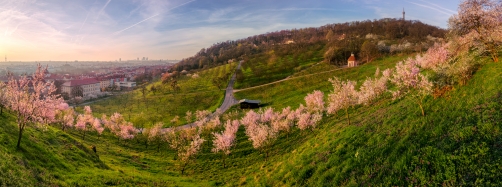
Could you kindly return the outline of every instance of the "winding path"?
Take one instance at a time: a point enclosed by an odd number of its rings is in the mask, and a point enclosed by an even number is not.
[[[353,67],[342,67],[337,69],[326,71],[310,74],[294,77],[287,77],[283,79],[277,81],[264,84],[256,86],[245,88],[241,89],[233,90],[234,93],[237,92],[253,89],[265,86],[274,84],[285,81],[290,80],[292,80],[309,76],[321,74],[329,72],[337,71],[345,69],[351,68]]]
[[[235,99],[233,93],[252,89],[261,87],[289,80],[292,80],[301,78],[309,76],[321,74],[329,72],[337,71],[345,69],[347,69],[350,67],[342,67],[344,68],[340,68],[332,70],[309,74],[296,77],[288,77],[284,79],[277,81],[252,87],[244,88],[245,89],[234,90],[233,87],[236,79],[236,75],[235,71],[231,78],[225,91],[225,97],[223,102],[218,109],[219,109],[220,114],[224,113],[225,112],[232,106],[238,103],[238,100]],[[191,123],[176,127],[177,128],[187,128],[195,126],[195,123]],[[240,69],[242,61],[240,61],[236,69]],[[211,115],[219,115],[216,111]]]
[[[222,113],[226,112],[230,107],[238,103],[238,100],[235,99],[233,95],[234,90],[233,89],[236,77],[236,72],[234,72],[229,82],[227,87],[226,87],[224,100],[223,102],[218,109],[219,112]],[[192,127],[196,124],[194,123],[190,123],[181,126],[175,127],[178,128],[185,128]],[[240,69],[242,61],[240,61],[236,69]],[[220,115],[215,113],[218,113],[216,112],[215,112],[211,115]]]

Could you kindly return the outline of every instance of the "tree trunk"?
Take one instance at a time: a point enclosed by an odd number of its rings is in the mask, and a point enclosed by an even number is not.
[[[16,146],[18,150],[20,148],[20,144],[22,136],[22,133],[24,129],[24,125],[20,124],[18,124],[19,130],[17,145],[18,146]]]
[[[187,165],[188,165],[188,160],[187,162],[183,164],[181,171],[181,175],[183,175]]]
[[[224,153],[223,158],[223,168],[226,168],[226,163],[225,162],[226,158],[226,154],[224,152],[223,155]]]
[[[421,110],[422,114],[422,116],[425,116],[425,113],[421,102],[419,102],[419,106]]]
[[[350,119],[347,107],[345,110],[346,112],[346,116],[348,121],[348,125],[351,125]]]

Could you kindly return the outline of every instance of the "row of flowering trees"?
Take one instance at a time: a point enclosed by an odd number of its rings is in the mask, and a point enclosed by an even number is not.
[[[118,137],[124,139],[132,139],[139,132],[130,122],[126,122],[120,114],[116,113],[109,118],[103,115],[102,119],[94,118],[90,106],[85,106],[83,114],[76,115],[76,112],[66,104],[61,96],[54,93],[57,91],[53,82],[47,82],[44,80],[46,67],[38,65],[37,69],[31,77],[23,76],[18,79],[11,75],[7,83],[0,82],[0,114],[2,114],[4,107],[10,110],[16,117],[16,121],[18,128],[18,138],[16,147],[20,148],[23,133],[28,126],[33,125],[60,124],[63,131],[72,127],[82,132],[82,138],[85,139],[86,131],[95,131],[100,135],[107,128]]]
[[[207,139],[212,139],[212,152],[222,154],[223,166],[226,166],[225,160],[231,152],[236,143],[236,134],[241,125],[253,147],[268,157],[272,145],[281,133],[288,134],[294,129],[314,131],[324,116],[337,114],[340,110],[344,112],[350,126],[349,108],[359,105],[369,105],[386,93],[390,93],[395,100],[409,94],[421,110],[421,114],[426,115],[423,103],[426,96],[432,93],[434,87],[441,86],[442,82],[437,77],[446,76],[449,84],[453,84],[455,79],[460,83],[464,83],[473,73],[472,67],[474,62],[469,53],[474,49],[480,54],[488,53],[494,62],[498,61],[498,53],[502,40],[501,25],[502,17],[501,4],[490,0],[467,0],[461,4],[458,15],[453,16],[450,20],[450,25],[453,32],[452,39],[449,43],[437,43],[424,54],[420,54],[413,58],[409,58],[396,64],[395,68],[381,71],[377,69],[374,77],[368,77],[358,89],[357,82],[348,80],[344,81],[335,77],[329,80],[334,88],[328,95],[326,104],[324,93],[316,90],[305,97],[305,107],[302,103],[295,109],[287,107],[277,111],[271,108],[267,108],[256,111],[250,110],[240,119],[227,119],[223,124],[220,120],[219,115],[206,111],[187,112],[185,118],[189,122],[196,118],[193,127],[175,128],[164,129],[162,123],[155,124],[152,128],[142,129],[142,135],[145,139],[146,145],[150,144],[157,145],[158,150],[164,142],[175,152],[180,163],[181,173],[185,171],[186,166],[195,159]],[[84,107],[84,113],[78,115],[59,97],[53,94],[55,90],[54,85],[43,81],[43,68],[39,66],[32,80],[25,76],[18,80],[11,78],[7,84],[0,83],[0,107],[5,107],[12,111],[16,114],[19,133],[17,147],[19,147],[24,128],[31,123],[60,123],[63,130],[73,127],[81,131],[83,140],[87,131],[95,131],[100,135],[107,129],[121,140],[134,139],[141,132],[124,119],[122,115],[116,113],[109,117],[103,115],[101,119],[93,117],[90,107]],[[434,83],[422,73],[424,69],[432,70],[432,76],[436,79]],[[179,121],[178,115],[174,121]]]

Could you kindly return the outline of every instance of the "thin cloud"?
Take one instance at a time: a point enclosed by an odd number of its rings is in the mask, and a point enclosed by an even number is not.
[[[407,1],[409,3],[419,6],[430,9],[435,10],[438,12],[442,13],[449,16],[453,14],[451,13],[449,13],[444,11],[437,8],[426,5],[421,4]]]
[[[108,0],[107,2],[98,13],[96,17],[96,19],[97,19],[108,5],[111,1],[112,0]]]
[[[156,14],[152,16],[145,19],[130,26],[126,28],[121,30],[114,33],[113,34],[115,35],[120,34],[120,33],[133,27],[146,21],[150,19],[159,15],[160,14]]]
[[[454,14],[458,13],[456,12],[458,11],[456,11],[449,9],[443,7],[437,4],[432,3],[424,0],[419,0],[421,1],[429,4],[441,9],[451,13]]]
[[[114,33],[113,34],[113,35],[117,35],[133,27],[146,21],[159,15],[161,14],[156,14],[154,15],[149,17],[128,27],[119,31],[118,31]],[[174,7],[166,11],[170,11],[177,8],[192,2],[196,1],[197,0],[192,0],[187,2]]]
[[[299,8],[293,7],[291,8],[275,9],[264,9],[264,11],[317,11],[315,10],[320,11],[340,11],[335,9],[321,8]]]
[[[78,35],[85,24],[87,20],[90,13],[89,11],[85,19],[77,33]]]

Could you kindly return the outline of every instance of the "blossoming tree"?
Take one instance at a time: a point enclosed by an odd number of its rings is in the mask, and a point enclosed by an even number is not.
[[[39,64],[36,71],[33,75],[31,80],[26,76],[21,77],[20,79],[16,79],[12,76],[10,76],[8,83],[4,89],[6,101],[8,108],[15,113],[19,131],[17,145],[19,149],[23,132],[26,126],[31,123],[40,123],[45,124],[46,122],[54,120],[59,105],[64,102],[62,98],[55,94],[56,88],[53,83],[45,82],[44,80],[46,68],[42,68]]]

